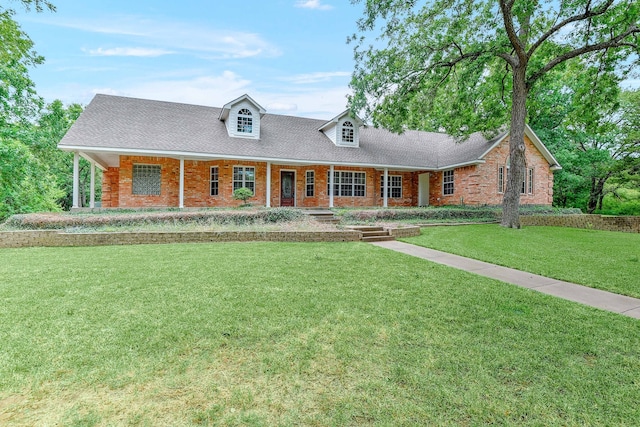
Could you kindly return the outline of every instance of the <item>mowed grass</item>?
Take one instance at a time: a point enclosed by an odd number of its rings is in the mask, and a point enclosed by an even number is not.
[[[558,227],[545,227],[533,226],[520,229],[509,229],[494,224],[451,227],[424,227],[420,236],[401,240],[411,243],[529,272],[633,297],[640,298],[640,234]]]
[[[79,248],[39,248],[0,250],[0,425],[153,426],[250,425],[254,426],[337,425],[637,425],[640,414],[640,322],[361,243],[233,243]]]

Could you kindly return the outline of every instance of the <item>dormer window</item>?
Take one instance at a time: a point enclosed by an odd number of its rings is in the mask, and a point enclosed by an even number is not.
[[[249,109],[243,108],[238,112],[237,119],[237,132],[242,133],[246,133],[251,134],[253,127],[253,119],[251,111]]]
[[[342,143],[344,144],[348,144],[350,145],[354,143],[354,127],[351,121],[345,121],[342,125]]]

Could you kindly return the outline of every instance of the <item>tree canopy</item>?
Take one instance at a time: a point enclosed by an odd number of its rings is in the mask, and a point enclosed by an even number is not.
[[[502,226],[519,227],[518,211],[520,187],[524,170],[524,129],[527,118],[527,104],[536,89],[551,80],[571,62],[579,58],[613,69],[623,77],[638,61],[640,5],[636,0],[578,0],[568,1],[542,0],[437,0],[431,1],[367,0],[363,17],[358,22],[358,29],[363,33],[349,38],[355,45],[356,66],[351,83],[354,92],[350,99],[350,107],[357,112],[364,111],[374,124],[399,132],[407,128],[446,132],[453,135],[464,136],[474,131],[494,133],[508,125],[510,133],[510,173],[504,198]],[[369,40],[368,33],[378,33],[376,40]]]

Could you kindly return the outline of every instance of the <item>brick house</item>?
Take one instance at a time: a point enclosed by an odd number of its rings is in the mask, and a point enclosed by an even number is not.
[[[281,115],[269,114],[247,94],[219,108],[101,95],[97,94],[59,144],[59,149],[74,152],[74,207],[78,207],[78,160],[81,155],[91,163],[93,177],[96,167],[102,170],[102,207],[209,207],[234,206],[240,203],[232,197],[234,189],[246,186],[255,193],[250,203],[263,206],[332,207],[413,206],[466,204],[471,205],[496,205],[501,203],[509,169],[508,154],[508,133],[487,141],[479,132],[460,144],[446,134],[415,131],[407,131],[400,135],[368,126],[346,111],[328,121]],[[553,172],[562,168],[531,129],[526,127],[526,170],[521,197],[521,204],[548,205],[552,203]],[[95,203],[92,189],[91,206]]]

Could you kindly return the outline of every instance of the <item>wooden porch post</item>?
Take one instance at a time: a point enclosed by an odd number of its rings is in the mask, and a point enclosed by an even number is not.
[[[72,208],[79,208],[79,153],[74,151],[73,172],[73,187],[72,204]]]
[[[329,207],[332,208],[334,207],[334,166],[330,164],[329,185],[329,194],[330,196],[329,201]]]
[[[180,209],[184,208],[184,158],[180,158],[180,168],[179,189],[179,207]]]
[[[91,166],[90,173],[90,208],[95,208],[95,162],[92,161],[90,165]]]
[[[271,207],[271,162],[267,162],[267,170],[266,175],[267,173],[266,182],[266,206],[267,208]]]
[[[383,207],[387,208],[388,206],[388,168],[385,168],[384,171],[383,190],[384,194],[383,201]]]

